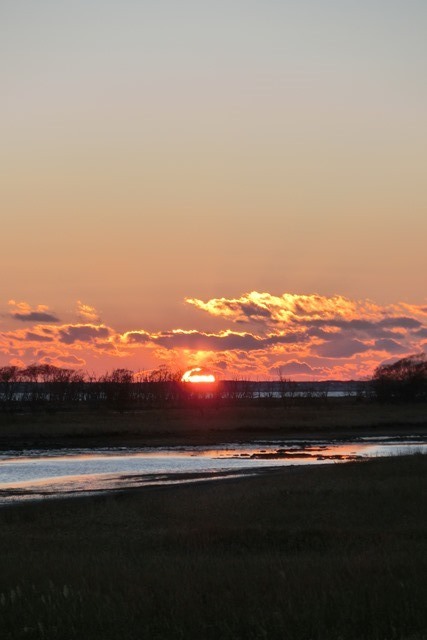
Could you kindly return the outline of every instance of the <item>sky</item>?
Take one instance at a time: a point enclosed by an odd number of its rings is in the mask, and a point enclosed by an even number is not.
[[[420,0],[299,0],[194,1],[150,0],[1,0],[0,74],[2,90],[0,105],[0,213],[1,218],[0,285],[0,366],[37,362],[98,372],[124,367],[143,372],[164,364],[173,368],[207,367],[221,377],[274,378],[281,374],[298,379],[365,378],[379,364],[427,349],[427,198],[426,189],[427,151],[427,4]]]

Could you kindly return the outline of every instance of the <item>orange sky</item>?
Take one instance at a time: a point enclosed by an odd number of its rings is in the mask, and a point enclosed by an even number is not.
[[[168,362],[174,367],[210,366],[223,377],[276,377],[278,368],[298,377],[364,377],[380,362],[425,348],[427,201],[427,119],[426,46],[427,4],[421,0],[393,3],[382,0],[339,3],[334,0],[201,2],[74,1],[52,0],[22,4],[7,0],[1,3],[2,43],[2,99],[0,103],[0,213],[1,217],[0,286],[0,363],[41,361],[102,371],[122,365],[140,371]]]

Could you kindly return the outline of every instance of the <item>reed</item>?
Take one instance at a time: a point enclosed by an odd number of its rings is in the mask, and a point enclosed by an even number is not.
[[[299,437],[304,438],[324,436],[352,437],[360,435],[403,435],[407,433],[425,433],[427,429],[426,405],[422,403],[402,405],[382,405],[375,403],[358,403],[333,399],[326,404],[309,403],[290,407],[253,407],[247,406],[174,409],[150,409],[132,412],[99,411],[94,413],[73,411],[54,414],[0,414],[0,450],[15,447],[83,446],[136,445],[211,444],[215,442],[241,441],[265,437]]]
[[[3,638],[91,639],[159,639],[253,640],[268,639],[422,640],[427,637],[427,569],[426,456],[414,456],[310,468],[287,468],[255,477],[181,486],[155,487],[89,498],[57,500],[0,509],[0,622]]]

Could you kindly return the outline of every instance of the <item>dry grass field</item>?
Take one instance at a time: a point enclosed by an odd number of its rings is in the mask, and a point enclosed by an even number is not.
[[[286,468],[255,477],[182,486],[156,487],[90,498],[58,500],[0,508],[0,625],[2,639],[104,640],[220,640],[424,640],[427,636],[427,516],[426,504],[427,456],[413,456],[310,468]]]
[[[383,404],[331,400],[324,404],[310,403],[286,407],[280,406],[234,406],[176,409],[156,409],[122,413],[111,411],[87,412],[70,412],[23,414],[0,414],[0,449],[23,446],[92,446],[121,445],[202,444],[270,437],[351,437],[365,435],[427,433],[427,405],[422,403],[416,404]]]

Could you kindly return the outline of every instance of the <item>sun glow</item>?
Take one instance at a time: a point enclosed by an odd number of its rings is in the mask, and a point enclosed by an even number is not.
[[[198,367],[199,368],[194,368],[184,373],[181,379],[182,382],[199,383],[215,383],[215,376],[212,374],[203,374],[197,373],[202,371],[202,369]]]

